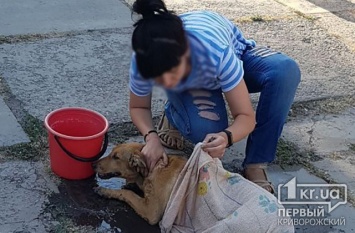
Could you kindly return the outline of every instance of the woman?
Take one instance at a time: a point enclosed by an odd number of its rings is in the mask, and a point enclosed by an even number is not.
[[[135,23],[132,38],[133,53],[130,72],[130,114],[133,122],[144,136],[146,144],[142,151],[150,171],[161,157],[166,161],[163,145],[180,148],[180,134],[194,143],[204,142],[203,149],[213,157],[222,158],[226,148],[248,136],[245,159],[243,163],[245,177],[273,193],[273,188],[267,177],[265,170],[267,164],[275,159],[277,143],[300,80],[300,71],[295,61],[285,55],[263,47],[257,47],[255,41],[244,38],[242,32],[230,21],[217,13],[208,11],[196,11],[183,14],[179,16],[168,10],[162,0],[137,0],[133,6],[133,11],[143,16]],[[151,109],[151,94],[153,85],[159,85],[166,89],[168,100],[165,106],[165,113],[157,133],[153,128]],[[248,93],[260,92],[260,97],[255,115]],[[227,103],[234,121],[228,125]]]

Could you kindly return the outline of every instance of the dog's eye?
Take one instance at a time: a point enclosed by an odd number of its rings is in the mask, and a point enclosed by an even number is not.
[[[114,155],[113,158],[115,160],[119,160],[119,157],[116,155]]]

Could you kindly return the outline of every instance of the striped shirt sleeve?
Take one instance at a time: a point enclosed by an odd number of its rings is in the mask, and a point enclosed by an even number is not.
[[[217,76],[219,79],[221,87],[223,92],[227,92],[231,90],[238,85],[241,80],[242,80],[244,73],[243,67],[243,63],[237,56],[233,50],[233,49],[228,46],[224,51],[221,57],[220,61],[218,65],[218,72]]]
[[[131,60],[130,70],[129,85],[130,91],[132,91],[135,95],[140,96],[145,96],[149,95],[152,91],[153,84],[152,80],[144,79],[139,73],[136,63],[135,55],[133,53]]]

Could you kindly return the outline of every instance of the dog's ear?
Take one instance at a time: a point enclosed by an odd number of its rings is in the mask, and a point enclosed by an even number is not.
[[[142,175],[143,176],[147,176],[148,174],[148,169],[144,160],[143,161],[143,156],[141,152],[138,150],[137,150],[133,153],[132,153],[129,159],[129,166],[136,169],[136,171]]]

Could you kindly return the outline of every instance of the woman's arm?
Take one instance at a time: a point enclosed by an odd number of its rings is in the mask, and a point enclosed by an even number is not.
[[[130,114],[132,121],[141,133],[143,135],[144,135],[150,130],[154,129],[153,126],[152,120],[151,105],[151,94],[143,97],[135,95],[134,93],[130,92],[129,106]]]
[[[232,141],[237,142],[241,140],[245,137],[252,132],[255,126],[255,114],[252,106],[247,88],[244,80],[241,80],[238,85],[231,90],[225,93],[225,96],[228,104],[231,111],[232,116],[234,120],[232,124],[227,128],[232,134]],[[205,137],[203,149],[207,152],[213,157],[221,157],[224,155],[225,149],[228,144],[228,138],[225,132],[221,132],[214,134],[209,134]],[[209,142],[212,137],[216,138],[213,141]]]
[[[243,79],[237,86],[231,90],[225,93],[225,96],[233,117],[234,121],[227,129],[232,132],[233,138],[233,142],[237,142],[241,140],[250,134],[254,130],[256,122],[255,119],[255,114],[252,106],[247,88]]]
[[[143,97],[135,95],[134,93],[130,92],[129,108],[132,121],[143,135],[146,135],[150,130],[154,129],[152,120],[151,105],[151,94],[147,96],[143,96]],[[149,171],[152,171],[156,164],[159,159],[163,158],[164,163],[167,164],[167,157],[164,149],[157,134],[155,133],[149,133],[146,138],[146,145],[143,147],[142,152],[145,157],[145,161]]]

